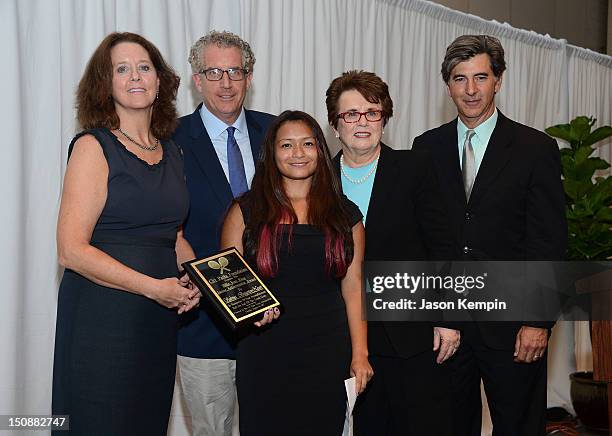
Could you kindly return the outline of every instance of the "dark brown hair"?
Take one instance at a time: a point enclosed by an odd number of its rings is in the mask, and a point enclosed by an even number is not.
[[[375,73],[358,70],[351,70],[334,79],[329,86],[326,92],[326,102],[329,124],[336,128],[338,121],[338,102],[342,93],[349,90],[357,90],[368,102],[376,104],[381,104],[384,118],[383,127],[393,115],[393,102],[390,96],[387,84],[379,77]]]
[[[243,237],[245,252],[249,257],[256,259],[259,271],[265,276],[275,276],[278,271],[278,253],[282,237],[286,237],[291,247],[292,226],[287,227],[288,231],[283,234],[282,223],[297,224],[297,216],[284,189],[282,176],[275,162],[275,148],[277,133],[281,126],[288,122],[302,122],[310,128],[316,141],[318,159],[308,198],[308,223],[321,229],[325,235],[325,261],[327,272],[341,278],[345,275],[353,256],[353,239],[349,212],[342,197],[340,184],[332,169],[332,163],[323,132],[315,119],[306,113],[299,111],[283,111],[268,128],[262,148],[262,159],[257,165],[255,174],[250,191],[239,200],[248,211],[245,217],[245,231]]]
[[[442,77],[445,83],[448,83],[451,77],[452,70],[461,62],[465,61],[479,54],[487,54],[490,61],[490,66],[495,77],[499,78],[506,68],[506,64],[504,58],[504,50],[499,40],[493,36],[485,35],[462,35],[455,39],[447,48],[445,56],[441,68]]]
[[[111,58],[111,49],[116,45],[123,42],[136,43],[143,47],[148,53],[160,81],[158,98],[154,103],[151,122],[151,130],[154,136],[161,138],[169,138],[176,126],[177,120],[177,114],[175,102],[180,79],[171,67],[166,63],[158,49],[150,42],[140,35],[127,32],[120,33],[114,32],[105,37],[94,52],[88,63],[77,88],[76,99],[77,118],[82,128],[87,129],[104,127],[110,129],[115,129],[119,127],[119,119],[116,113],[112,92],[112,84],[113,72]]]

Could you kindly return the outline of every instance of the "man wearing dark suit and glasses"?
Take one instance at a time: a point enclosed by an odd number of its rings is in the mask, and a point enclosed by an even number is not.
[[[193,81],[203,100],[193,113],[181,118],[173,137],[184,151],[185,173],[191,203],[189,215],[184,226],[184,235],[192,245],[197,257],[204,257],[219,250],[220,230],[226,210],[233,199],[249,189],[259,152],[267,127],[274,117],[269,114],[243,109],[243,103],[252,81],[255,58],[249,44],[233,33],[212,31],[200,39],[192,46],[189,58],[193,74]],[[231,435],[236,405],[235,374],[235,338],[215,315],[203,309],[185,318],[178,339],[178,366],[181,385],[192,419],[193,434],[210,436]]]
[[[484,35],[464,35],[456,39],[447,49],[441,71],[449,94],[457,108],[458,118],[416,138],[412,148],[429,150],[435,160],[434,168],[443,191],[443,199],[449,212],[457,258],[466,261],[491,260],[561,260],[564,256],[567,237],[559,150],[555,141],[543,133],[509,119],[496,109],[494,99],[501,86],[505,65],[503,48],[496,38]],[[462,324],[462,342],[455,356],[451,361],[453,397],[453,436],[480,436],[481,418],[480,381],[482,377],[489,405],[495,436],[519,436],[544,435],[546,402],[546,349],[552,323],[539,322],[509,323],[490,323],[475,322]]]

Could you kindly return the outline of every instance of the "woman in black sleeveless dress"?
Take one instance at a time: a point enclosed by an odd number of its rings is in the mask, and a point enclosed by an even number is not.
[[[357,390],[362,391],[373,373],[367,358],[366,324],[361,317],[361,266],[364,248],[364,232],[358,208],[341,194],[339,184],[331,169],[331,162],[323,134],[317,122],[307,114],[297,111],[285,111],[270,126],[264,143],[262,161],[257,168],[250,192],[241,197],[228,213],[222,233],[222,246],[234,246],[245,253],[246,258],[282,303],[282,314],[278,319],[245,337],[238,345],[236,378],[239,404],[241,436],[260,435],[298,435],[337,436],[341,434],[345,417],[346,399],[344,380],[351,375],[357,376]]]
[[[187,279],[177,279],[180,262],[193,258],[193,251],[181,235],[180,227],[188,211],[188,197],[183,176],[181,152],[173,142],[161,139],[170,137],[176,117],[174,104],[179,79],[165,62],[156,48],[141,36],[129,33],[113,33],[104,39],[90,60],[77,91],[77,111],[80,124],[85,128],[71,143],[58,224],[58,251],[61,263],[66,269],[59,290],[53,381],[53,413],[70,415],[70,435],[166,435],[174,383],[176,352],[177,314],[198,305],[200,291],[191,288]]]

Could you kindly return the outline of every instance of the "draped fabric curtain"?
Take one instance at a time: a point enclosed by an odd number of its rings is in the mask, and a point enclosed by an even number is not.
[[[597,118],[596,127],[606,124],[612,124],[612,57],[603,55],[584,49],[568,45],[567,53],[568,63],[568,92],[569,114],[570,119],[580,115],[592,116]],[[598,156],[610,162],[612,155],[612,137],[601,143],[597,150]],[[612,169],[608,169],[603,172],[612,175]]]
[[[275,112],[288,108],[301,108],[314,115],[322,124],[326,124],[325,92],[331,80],[343,71],[354,69],[374,71],[388,83],[394,103],[394,116],[386,128],[384,140],[395,148],[409,149],[415,136],[456,116],[456,109],[448,97],[440,73],[441,64],[447,45],[457,36],[468,33],[488,33],[499,37],[505,49],[508,68],[498,100],[499,108],[513,119],[541,128],[567,119],[567,84],[565,43],[459,12],[428,2],[409,0],[382,1],[328,0],[287,0],[280,2],[265,0],[241,0],[241,19],[243,35],[255,46],[260,59],[262,51],[271,55],[255,66],[254,92],[250,99],[251,106]],[[334,151],[340,147],[333,138],[329,144]],[[267,18],[272,27],[261,25]],[[278,38],[269,36],[278,32]]]
[[[0,87],[5,102],[0,109],[4,156],[0,164],[0,190],[3,200],[0,230],[0,244],[4,252],[0,269],[4,281],[3,302],[0,309],[0,413],[49,413],[57,286],[62,273],[57,264],[55,230],[68,144],[78,128],[75,121],[74,91],[88,59],[101,39],[112,30],[139,32],[155,43],[182,79],[177,103],[180,115],[191,113],[199,100],[193,86],[187,58],[191,44],[211,29],[235,31],[251,43],[257,59],[253,86],[247,101],[247,107],[276,113],[289,108],[306,110],[326,126],[325,92],[330,80],[349,68],[375,71],[388,83],[395,105],[395,114],[385,130],[384,141],[395,148],[408,149],[415,136],[456,116],[439,73],[445,48],[456,36],[466,33],[488,33],[499,37],[506,51],[508,68],[498,100],[499,109],[514,119],[541,129],[580,114],[596,116],[598,125],[612,123],[612,58],[568,45],[564,42],[418,0],[77,0],[1,0],[0,5],[0,34],[4,57]],[[612,146],[609,141],[597,152],[609,160]],[[327,127],[330,147],[334,153],[339,147]],[[174,425],[171,434],[184,434],[183,422]],[[559,346],[571,350],[574,345],[562,340]]]

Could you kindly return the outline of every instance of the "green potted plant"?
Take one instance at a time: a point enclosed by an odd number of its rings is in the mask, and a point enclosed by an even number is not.
[[[566,196],[566,214],[568,225],[568,260],[606,260],[612,256],[612,176],[594,177],[596,171],[608,169],[611,164],[600,158],[591,156],[596,149],[598,143],[612,135],[612,127],[606,125],[591,131],[596,119],[580,115],[568,124],[561,124],[550,127],[545,130],[549,135],[568,142],[570,147],[561,149],[563,184]]]
[[[590,261],[611,259],[612,253],[612,176],[595,176],[596,171],[609,169],[610,164],[601,158],[592,157],[598,143],[612,135],[612,127],[607,125],[591,130],[596,121],[593,117],[579,116],[567,124],[556,125],[546,129],[546,134],[569,142],[569,147],[561,149],[562,172],[566,201],[566,216],[568,224],[568,260],[581,260]],[[607,413],[607,383],[594,381],[592,372],[578,372],[570,375],[571,383],[571,397],[574,408],[581,422],[590,429],[606,430],[609,425]]]

